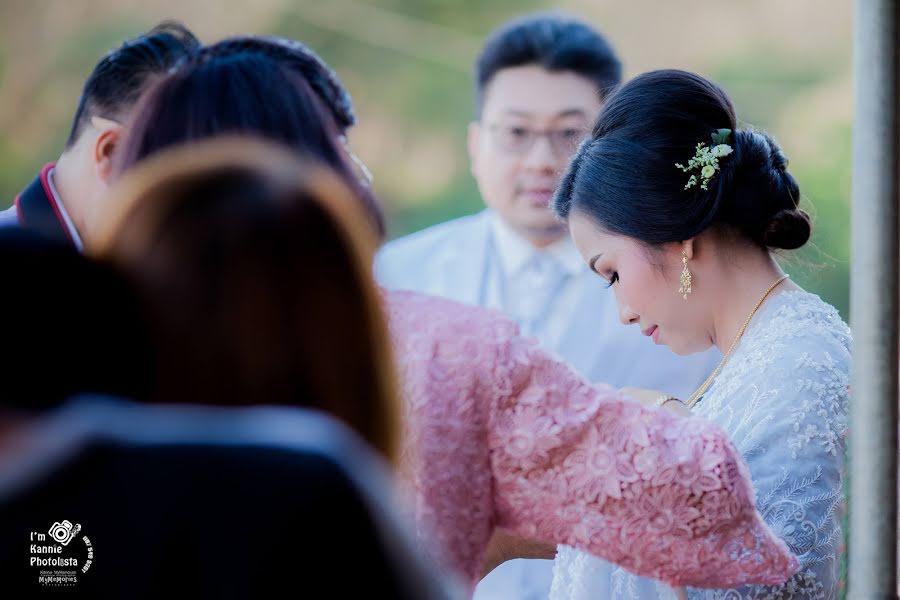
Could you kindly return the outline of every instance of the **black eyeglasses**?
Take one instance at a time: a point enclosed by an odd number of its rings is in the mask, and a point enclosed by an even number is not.
[[[553,152],[557,157],[568,158],[576,151],[578,146],[588,133],[586,128],[567,127],[556,129],[538,130],[518,125],[492,124],[488,127],[496,144],[500,150],[513,154],[525,154],[530,150],[539,138],[543,137],[547,138]]]

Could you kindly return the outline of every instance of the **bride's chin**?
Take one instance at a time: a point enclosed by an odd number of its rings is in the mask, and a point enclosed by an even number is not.
[[[673,353],[679,356],[688,356],[697,353],[696,351],[686,349],[682,347],[665,344]]]
[[[701,353],[709,350],[712,346],[712,344],[705,345],[693,344],[680,344],[670,345],[666,344],[673,353],[679,356],[688,356]]]

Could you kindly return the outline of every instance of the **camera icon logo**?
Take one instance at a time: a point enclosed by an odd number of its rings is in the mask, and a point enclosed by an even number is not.
[[[81,529],[81,525],[77,524],[73,525],[69,520],[64,520],[61,522],[55,522],[51,527],[48,532],[53,540],[65,546],[66,546]]]

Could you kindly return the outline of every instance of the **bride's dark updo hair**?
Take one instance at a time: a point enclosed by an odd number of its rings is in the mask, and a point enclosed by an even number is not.
[[[585,215],[610,232],[631,237],[652,245],[689,239],[713,225],[728,225],[763,248],[794,249],[805,245],[811,234],[810,215],[798,208],[799,186],[787,169],[787,160],[776,142],[765,133],[738,129],[732,103],[721,88],[696,74],[677,70],[661,70],[639,75],[609,96],[590,137],[581,145],[560,184],[553,202],[556,213],[565,220],[573,211]],[[687,163],[695,155],[697,143],[713,146],[712,135],[720,129],[732,130],[727,142],[734,152],[719,159],[720,168],[709,181],[707,191],[698,184],[685,190],[690,175],[674,165]]]

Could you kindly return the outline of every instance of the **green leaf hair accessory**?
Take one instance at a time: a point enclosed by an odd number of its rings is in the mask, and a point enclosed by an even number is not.
[[[696,170],[700,170],[700,178],[695,174],[691,174],[685,186],[685,190],[699,184],[701,189],[707,190],[709,181],[720,169],[719,159],[726,157],[732,153],[733,149],[728,143],[731,133],[731,129],[719,129],[711,135],[713,145],[709,146],[702,142],[697,144],[695,153],[686,166],[676,162],[675,166],[687,174]]]
[[[730,129],[722,128],[724,129],[719,129],[712,133],[711,137],[714,145],[728,144],[731,133]]]

